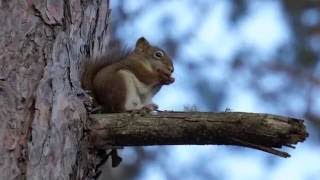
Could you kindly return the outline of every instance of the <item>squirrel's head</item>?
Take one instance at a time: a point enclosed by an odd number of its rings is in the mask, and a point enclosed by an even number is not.
[[[174,67],[171,59],[164,50],[161,49],[155,46],[150,45],[150,43],[143,37],[141,37],[137,40],[134,52],[142,56],[143,56],[143,58],[149,62],[151,66],[154,70],[166,71],[171,74],[173,73],[174,69]]]

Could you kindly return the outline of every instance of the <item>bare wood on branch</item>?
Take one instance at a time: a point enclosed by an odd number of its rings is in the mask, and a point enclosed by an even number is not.
[[[127,113],[109,114],[94,114],[90,116],[92,122],[88,125],[92,146],[96,148],[104,148],[112,146],[140,146],[163,145],[235,145],[261,150],[281,157],[291,157],[288,153],[278,149],[284,146],[294,148],[294,145],[305,140],[308,136],[303,120],[293,118],[267,114],[254,113],[234,112],[213,113],[209,112],[179,112],[163,111],[156,114],[140,115]]]

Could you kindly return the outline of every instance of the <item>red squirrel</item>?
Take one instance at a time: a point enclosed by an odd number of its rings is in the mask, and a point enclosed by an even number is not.
[[[123,112],[144,109],[151,110],[156,110],[158,106],[152,102],[152,98],[160,89],[164,85],[168,85],[174,82],[172,75],[174,67],[171,59],[164,50],[152,45],[143,37],[141,37],[136,42],[134,50],[128,53],[116,51],[98,59],[95,61],[88,61],[85,66],[85,70],[81,80],[82,87],[86,90],[89,90],[98,104],[102,107],[102,111],[108,113]]]

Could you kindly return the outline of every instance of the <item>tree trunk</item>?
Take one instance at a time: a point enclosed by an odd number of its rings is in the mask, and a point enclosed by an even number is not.
[[[94,159],[87,151],[83,128],[87,117],[85,108],[81,99],[77,95],[81,94],[79,75],[82,59],[89,56],[94,57],[102,53],[105,49],[109,38],[108,33],[109,0],[51,0],[47,1],[33,0],[2,0],[0,4],[0,35],[0,117],[1,121],[0,128],[0,179],[87,179],[95,173],[90,170],[93,165]]]

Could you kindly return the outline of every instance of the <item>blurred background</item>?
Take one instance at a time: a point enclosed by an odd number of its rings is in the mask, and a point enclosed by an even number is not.
[[[304,143],[298,144],[296,149],[287,151],[293,156],[288,159],[281,158],[251,149],[229,146],[163,146],[126,148],[120,152],[123,161],[119,168],[112,169],[108,162],[102,177],[106,176],[110,179],[161,180],[205,180],[209,179],[228,180],[277,180],[281,179],[300,180],[315,180],[320,179],[320,74],[320,1],[316,0],[293,1],[289,0],[239,0],[235,1],[225,0],[201,0],[197,1],[189,0],[111,0],[112,13],[111,17],[112,33],[120,42],[129,47],[133,47],[138,37],[144,36],[153,44],[163,48],[174,58],[176,82],[169,86],[164,87],[156,97],[155,101],[162,110],[173,110],[196,109],[200,111],[210,111],[217,112],[226,110],[237,111],[269,113],[295,117],[305,119],[310,136]]]

